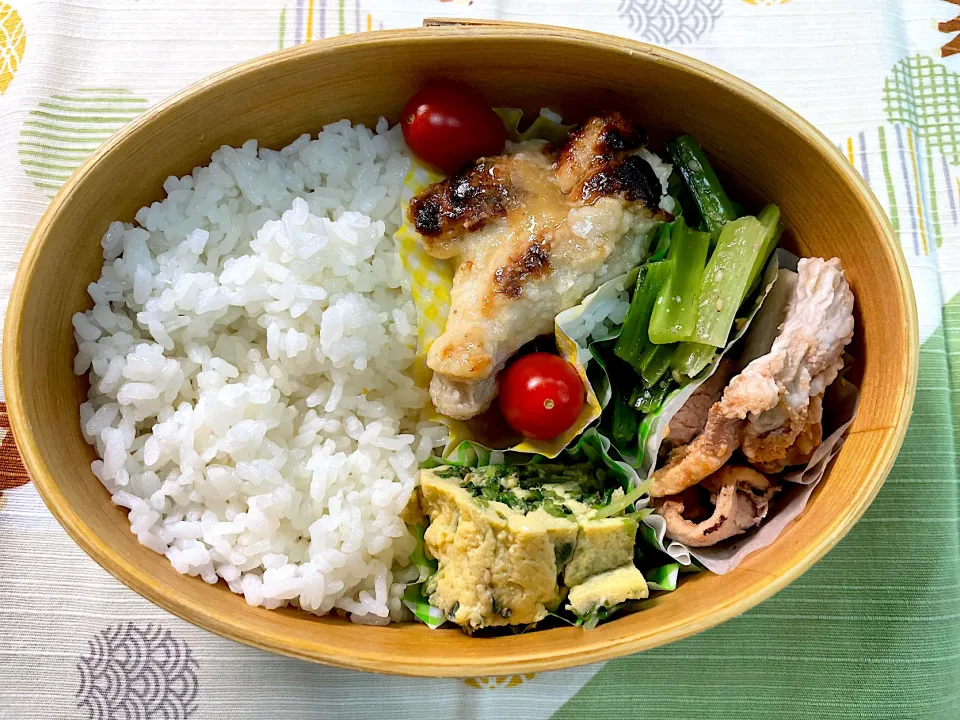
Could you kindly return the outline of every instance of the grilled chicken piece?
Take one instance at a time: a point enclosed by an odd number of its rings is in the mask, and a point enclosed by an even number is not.
[[[744,532],[758,525],[766,516],[771,498],[780,488],[773,484],[763,475],[747,467],[729,466],[721,469],[704,480],[702,484],[711,494],[710,501],[714,506],[711,516],[699,522],[690,521],[684,516],[699,509],[695,507],[688,508],[687,504],[692,504],[689,498],[667,498],[656,510],[666,521],[666,536],[690,547],[707,547]]]
[[[553,330],[555,315],[579,302],[603,282],[624,272],[639,260],[640,244],[623,240],[626,235],[645,231],[654,225],[666,187],[647,161],[634,153],[644,140],[619,113],[591,118],[555,155],[542,140],[511,145],[503,155],[481,159],[455,176],[427,188],[411,202],[409,214],[427,252],[438,258],[458,258],[445,332],[432,344],[426,364],[435,372],[430,390],[437,411],[460,420],[472,417],[487,409],[498,391],[495,375],[522,345]]]
[[[768,353],[752,361],[725,389],[721,400],[710,408],[704,430],[695,440],[672,451],[665,466],[655,471],[651,494],[654,498],[677,494],[698,483],[721,466],[739,447],[751,464],[770,472],[778,472],[788,465],[805,463],[822,441],[822,394],[842,368],[844,347],[851,341],[853,332],[853,297],[838,259],[807,258],[799,261],[797,282],[790,300],[783,326]]]
[[[644,185],[643,176],[650,177],[649,172],[638,161],[643,159],[626,153],[642,148],[646,141],[645,135],[617,112],[593,118],[572,133],[566,143],[559,151],[554,165],[557,182],[561,191],[568,194],[570,201],[582,200],[592,196],[609,195],[618,192],[637,193],[637,199],[647,193],[658,198],[661,194],[655,176]],[[620,185],[617,191],[595,193],[603,184],[610,188],[614,185]],[[635,168],[638,176],[633,182],[629,178],[630,168]]]

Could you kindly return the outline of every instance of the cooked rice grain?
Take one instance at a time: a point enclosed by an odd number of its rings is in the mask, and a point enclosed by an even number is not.
[[[400,193],[410,162],[398,130],[381,120],[375,131],[343,121],[325,127],[314,141],[306,134],[280,151],[258,149],[255,141],[215,152],[210,165],[164,183],[167,198],[137,212],[137,225],[114,222],[102,239],[105,263],[100,280],[88,286],[94,308],[72,318],[78,347],[74,372],[90,374],[89,400],[80,407],[83,433],[100,455],[92,468],[119,505],[128,509],[131,528],[145,546],[166,555],[176,570],[215,583],[220,578],[252,604],[273,608],[290,603],[319,614],[344,609],[358,622],[381,623],[403,616],[400,595],[411,569],[392,571],[406,562],[414,543],[400,516],[414,488],[417,466],[447,439],[445,427],[419,419],[429,397],[410,380],[418,317],[392,237],[401,220]]]

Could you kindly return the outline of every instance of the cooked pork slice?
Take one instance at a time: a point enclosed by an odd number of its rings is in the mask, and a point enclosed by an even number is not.
[[[817,395],[811,399],[804,428],[787,450],[783,458],[765,462],[752,461],[753,466],[762,473],[775,474],[781,472],[787,467],[807,464],[815,451],[823,441],[822,409],[822,395]],[[756,448],[755,445],[764,443],[764,439],[754,436],[746,437],[742,445],[742,452],[749,458],[761,455],[762,448]]]
[[[711,377],[699,386],[670,421],[664,443],[669,447],[687,444],[702,432],[706,424],[709,410],[720,398],[731,376],[734,366],[732,361],[724,358]]]
[[[540,335],[552,333],[555,315],[575,305],[603,282],[626,271],[639,260],[640,243],[622,241],[627,234],[653,225],[663,188],[649,164],[637,157],[647,171],[632,174],[611,170],[615,178],[598,186],[586,199],[569,200],[564,182],[592,177],[624,159],[621,151],[586,157],[573,147],[584,137],[575,133],[556,159],[541,140],[512,145],[503,155],[483,159],[454,177],[430,187],[412,201],[409,213],[428,253],[441,258],[457,257],[457,267],[451,292],[451,306],[444,332],[431,346],[426,364],[435,372],[430,393],[438,412],[459,419],[471,418],[487,408],[497,394],[495,375],[521,346]],[[606,131],[609,137],[627,137],[629,122],[595,117],[584,126],[584,133],[612,123],[619,129]],[[617,144],[633,146],[636,138]]]
[[[696,484],[727,461],[738,447],[751,463],[768,472],[778,472],[788,465],[805,463],[822,441],[822,393],[836,377],[843,364],[843,350],[853,334],[853,297],[838,260],[809,259],[799,260],[799,273],[782,328],[768,353],[752,361],[724,390],[720,401],[711,406],[704,431],[691,442],[672,451],[665,466],[655,472],[651,493],[654,497],[675,494]],[[677,424],[683,430],[692,420],[683,417]]]
[[[744,532],[760,524],[768,512],[770,500],[780,487],[772,484],[764,475],[746,467],[730,466],[722,468],[704,480],[702,486],[711,492],[710,501],[714,506],[711,516],[700,522],[689,520],[685,515],[690,513],[685,503],[690,501],[682,498],[669,498],[662,502],[656,511],[666,521],[666,537],[692,547],[707,547]]]
[[[783,460],[802,432],[816,423],[808,423],[812,398],[820,396],[836,377],[843,364],[843,350],[852,338],[854,328],[853,297],[838,259],[805,258],[799,261],[797,286],[789,304],[784,324],[769,353],[751,362],[728,386],[721,401],[723,414],[728,418],[748,419],[743,448],[748,459],[756,464]]]
[[[723,417],[719,401],[710,408],[704,430],[691,443],[678,447],[671,451],[665,466],[657,470],[654,474],[650,491],[651,497],[660,497],[677,494],[699,482],[716,471],[727,462],[740,445],[745,421]]]

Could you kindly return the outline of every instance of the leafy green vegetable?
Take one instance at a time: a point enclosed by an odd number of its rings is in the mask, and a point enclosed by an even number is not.
[[[588,457],[595,466],[604,465],[611,478],[617,478],[620,488],[626,492],[640,485],[649,487],[650,481],[641,479],[632,465],[620,459],[619,453],[611,452],[611,440],[600,433],[595,426],[586,430],[576,445],[566,451],[571,458]]]
[[[724,354],[730,351],[748,330],[753,319],[774,285],[778,269],[776,252],[769,262],[764,273],[760,291],[755,294],[748,305],[743,307],[744,315],[736,320],[735,330],[721,353],[716,353],[706,368],[694,379],[681,383],[679,387],[673,385],[665,399],[643,418],[638,433],[639,446],[632,452],[630,462],[643,474],[648,474],[656,457],[670,420],[697,388],[712,375]]]
[[[752,293],[759,282],[761,273],[771,253],[778,243],[783,232],[783,226],[780,221],[780,211],[777,205],[769,204],[761,210],[757,218],[764,229],[765,233],[761,242],[761,246],[750,272],[744,299]]]
[[[454,478],[463,479],[471,472],[471,468],[467,466],[460,466],[451,465],[439,468],[436,472],[437,476],[444,479]]]
[[[494,112],[498,115],[505,125],[509,139],[514,142],[520,142],[532,139],[538,139],[557,144],[564,142],[576,125],[563,125],[560,116],[545,108],[541,109],[540,113],[523,132],[519,132],[519,126],[523,118],[523,111],[516,108],[494,108]]]
[[[556,463],[539,463],[514,466],[504,465],[494,466],[507,477],[516,477],[519,486],[526,489],[540,486],[546,483],[558,484],[572,482],[577,484],[586,492],[593,491],[600,487],[604,484],[606,474],[601,470],[595,469],[591,463],[583,462],[575,464],[567,465]]]
[[[718,239],[725,224],[737,218],[737,213],[710,164],[697,142],[691,136],[682,136],[667,144],[667,149],[674,166],[683,178],[702,216],[706,227],[714,241]]]
[[[600,606],[595,606],[582,615],[578,616],[574,625],[587,630],[595,628],[599,623],[604,621],[612,616],[628,603],[620,603],[610,607]]]
[[[639,367],[635,369],[613,354],[610,341],[603,343],[593,343],[590,347],[591,355],[596,362],[588,374],[598,396],[601,400],[602,414],[598,429],[600,433],[610,438],[615,449],[623,460],[634,465],[636,461],[636,451],[642,441],[639,430],[645,418],[641,412],[637,414],[638,426],[637,431],[630,433],[628,437],[626,432],[614,434],[613,427],[615,404],[613,399],[614,393],[620,393],[626,400],[628,405],[636,410],[636,401],[643,388],[642,378],[638,376],[642,369],[642,358],[638,362]],[[673,378],[664,376],[664,380],[674,387]],[[652,349],[657,347],[648,342],[647,347]]]
[[[620,467],[616,473],[611,473],[605,463],[599,459],[572,464],[532,462],[514,465],[500,463],[477,467],[459,466],[440,467],[436,471],[439,477],[459,479],[461,485],[482,505],[492,502],[502,503],[518,512],[525,514],[540,509],[556,517],[569,517],[574,513],[565,503],[569,498],[593,508],[604,508],[609,505],[617,490],[622,489]],[[557,488],[562,488],[563,494],[558,493]]]
[[[698,318],[696,298],[699,291],[710,242],[707,234],[689,229],[681,216],[674,222],[668,254],[670,274],[660,291],[650,318],[648,335],[651,342],[657,344],[668,344],[691,339]]]
[[[676,200],[680,207],[680,212],[686,220],[689,226],[698,230],[706,231],[707,229],[700,211],[681,174],[675,168],[668,179],[668,194]]]
[[[643,429],[646,418],[640,414],[640,426],[637,434],[632,436],[629,442],[614,440],[611,432],[613,387],[619,388],[626,379],[624,390],[629,389],[631,393],[629,400],[634,401],[634,385],[642,385],[642,380],[633,373],[641,371],[633,368],[613,353],[613,343],[619,336],[622,326],[617,326],[610,333],[610,339],[591,343],[588,348],[594,363],[588,366],[588,376],[603,410],[598,430],[600,437],[611,438],[607,442],[613,445],[620,458],[631,465],[636,466],[639,462],[638,450],[643,444]],[[672,378],[664,377],[665,380],[675,387]],[[652,347],[648,340],[646,346]]]
[[[674,387],[675,383],[671,377],[664,377],[651,386],[647,386],[639,385],[635,388],[630,400],[632,406],[641,413],[648,414],[654,411],[663,401]]]
[[[671,365],[680,375],[688,377],[696,377],[714,358],[719,350],[715,346],[694,342],[684,342],[678,344],[671,360]]]
[[[614,394],[611,427],[611,432],[614,442],[618,444],[625,444],[635,440],[639,421],[636,411],[629,403],[628,390],[625,386],[615,390]]]
[[[670,241],[673,223],[665,223],[657,227],[656,234],[656,244],[653,252],[649,260],[650,263],[659,262],[665,260],[670,245]]]
[[[649,346],[648,328],[657,298],[670,274],[670,263],[665,261],[649,263],[641,267],[631,302],[614,348],[614,354],[634,367],[639,372],[642,368],[639,364],[642,353]]]
[[[670,366],[676,347],[676,343],[666,345],[651,345],[645,352],[641,360],[641,376],[646,387],[651,387],[659,381]]]
[[[601,480],[605,488],[621,488],[625,491],[642,482],[633,467],[612,455],[610,440],[599,433],[595,427],[589,427],[574,444],[566,448],[560,458],[568,467],[587,462],[595,471],[596,477]],[[513,470],[535,466],[549,465],[542,456],[509,453],[504,458],[504,453],[493,451],[479,443],[471,441],[463,441],[444,459],[432,457],[421,464],[422,468],[436,468],[440,466],[453,466],[466,469],[465,475],[473,468],[483,468],[491,465],[508,466]],[[495,469],[489,472],[499,472]]]
[[[732,325],[747,290],[753,265],[763,249],[763,242],[767,235],[767,230],[756,218],[748,216],[728,223],[723,230],[703,275],[696,312],[696,327],[692,341],[720,348],[726,345]]]

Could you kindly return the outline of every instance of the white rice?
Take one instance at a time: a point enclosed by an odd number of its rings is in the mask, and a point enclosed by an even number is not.
[[[643,147],[638,154],[650,165],[661,184],[662,196],[658,206],[668,213],[673,214],[677,209],[675,200],[669,193],[669,180],[673,170],[673,166],[665,162],[658,156],[647,149]]]
[[[135,225],[113,222],[102,241],[105,263],[100,280],[88,286],[94,308],[72,318],[78,345],[75,373],[90,373],[89,401],[81,406],[82,429],[101,457],[92,467],[119,506],[129,509],[130,527],[144,545],[166,556],[177,570],[215,584],[220,578],[252,604],[273,608],[290,603],[319,614],[340,608],[358,622],[381,623],[404,616],[399,595],[414,569],[393,571],[406,563],[414,543],[400,516],[414,488],[417,466],[447,439],[444,426],[418,420],[429,398],[408,376],[416,344],[416,310],[391,236],[401,220],[400,193],[410,162],[398,130],[381,120],[375,131],[343,121],[326,127],[314,141],[306,134],[281,151],[258,149],[255,141],[215,152],[210,165],[165,182],[166,199],[138,211]]]

